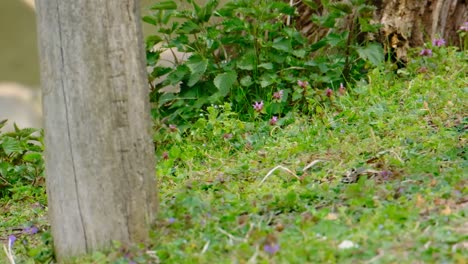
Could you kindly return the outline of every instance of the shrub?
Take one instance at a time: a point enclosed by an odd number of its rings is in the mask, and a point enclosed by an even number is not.
[[[380,44],[365,41],[361,33],[377,31],[378,26],[370,24],[373,7],[366,5],[364,0],[355,0],[348,3],[323,1],[326,11],[320,16],[313,16],[313,21],[321,27],[329,29],[329,34],[312,44],[294,25],[288,24],[289,18],[297,15],[294,7],[283,1],[245,0],[233,0],[218,8],[218,1],[210,0],[204,5],[199,5],[192,0],[179,1],[179,5],[174,1],[164,1],[152,6],[153,14],[144,17],[144,21],[155,26],[158,34],[148,37],[146,42],[148,66],[151,70],[149,78],[152,89],[151,99],[155,104],[154,117],[167,117],[171,120],[193,120],[198,114],[200,109],[212,104],[221,104],[226,101],[230,102],[234,111],[240,113],[240,118],[247,119],[257,117],[259,112],[269,118],[275,115],[282,115],[296,107],[306,114],[315,111],[317,104],[331,100],[330,88],[337,89],[344,83],[362,78],[369,66],[380,64],[383,59],[383,52]],[[175,67],[166,67],[159,64],[161,54],[169,50],[174,56]],[[158,93],[159,89],[169,85],[180,86],[180,93]],[[188,59],[182,62],[177,59],[176,52],[188,53]],[[263,111],[259,111],[252,105],[263,102]],[[192,9],[181,9],[187,2]],[[154,81],[167,74],[162,82]],[[281,92],[281,97],[276,96]]]
[[[19,129],[15,123],[13,132],[2,133],[1,130],[5,125],[7,120],[0,121],[0,198],[11,195],[15,189],[27,185],[37,186],[43,184],[43,176],[44,164],[42,156],[43,146],[42,141],[42,137],[36,136],[38,129],[29,128],[23,129]]]

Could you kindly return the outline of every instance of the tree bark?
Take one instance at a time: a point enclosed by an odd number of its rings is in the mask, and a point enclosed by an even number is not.
[[[397,59],[403,61],[407,61],[407,52],[410,47],[422,46],[425,42],[430,41],[435,38],[444,38],[448,44],[456,46],[460,44],[457,32],[459,28],[468,18],[468,7],[467,0],[373,0],[373,4],[377,7],[376,20],[382,24],[381,34],[380,39],[387,49],[385,50],[394,52]]]
[[[444,38],[448,44],[458,46],[460,41],[457,31],[462,24],[468,20],[468,0],[369,0],[368,3],[377,7],[375,14],[375,22],[384,25],[376,38],[383,44],[387,52],[392,53],[398,61],[407,61],[407,53],[409,48],[423,45],[425,42],[430,41],[435,38]],[[326,35],[327,31],[312,23],[311,19],[313,14],[322,15],[326,10],[321,3],[321,0],[311,0],[318,8],[312,9],[302,1],[293,1],[298,11],[298,15],[295,19],[296,25],[313,43]],[[331,2],[342,2],[337,0]],[[284,0],[289,3],[291,0]]]
[[[145,241],[148,236],[149,226],[155,218],[157,203],[154,163],[154,149],[151,137],[151,124],[144,49],[142,39],[138,0],[36,0],[42,85],[45,138],[45,153],[49,215],[56,254],[59,262],[72,256],[85,253],[108,246],[113,239],[127,243]]]

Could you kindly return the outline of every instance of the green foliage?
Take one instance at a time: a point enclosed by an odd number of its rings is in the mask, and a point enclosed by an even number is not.
[[[12,195],[19,188],[30,185],[37,187],[43,185],[43,174],[44,166],[42,154],[43,148],[42,141],[42,137],[37,136],[40,130],[31,128],[21,129],[14,125],[14,132],[2,132],[1,130],[5,125],[7,120],[0,121],[0,198]]]
[[[126,246],[116,241],[108,250],[77,258],[73,263],[266,263],[393,263],[397,262],[464,263],[468,256],[465,249],[466,235],[467,160],[466,155],[468,94],[467,53],[448,47],[427,45],[433,51],[431,56],[422,56],[419,49],[411,52],[407,67],[396,72],[392,65],[382,65],[373,69],[347,93],[316,105],[316,113],[312,118],[299,111],[292,111],[282,116],[273,124],[260,118],[263,113],[254,113],[248,121],[243,120],[230,103],[210,105],[200,112],[190,129],[156,120],[154,135],[157,159],[157,174],[160,196],[160,210],[149,243]],[[16,189],[17,196],[0,198],[0,238],[4,241],[12,234],[19,238],[12,248],[16,263],[50,263],[52,259],[52,245],[44,207],[46,198],[43,188],[24,185]],[[352,182],[342,181],[348,171],[370,171]],[[39,235],[27,235],[22,227],[39,226]],[[22,149],[7,139],[7,153],[16,153]],[[231,76],[225,75],[216,82],[229,84]],[[33,197],[27,195],[33,188],[38,194]]]
[[[148,65],[152,69],[149,79],[153,89],[151,97],[157,110],[152,111],[156,117],[168,117],[170,122],[193,120],[208,105],[230,102],[234,111],[241,114],[241,118],[245,120],[256,116],[252,104],[257,101],[264,101],[266,116],[281,115],[299,107],[304,113],[315,112],[316,105],[328,100],[323,95],[326,87],[338,88],[341,84],[361,79],[369,68],[380,65],[383,60],[383,50],[379,44],[365,41],[364,34],[377,31],[378,26],[371,24],[373,7],[366,5],[364,1],[352,1],[352,3],[331,3],[324,1],[325,10],[321,16],[314,16],[313,21],[322,28],[329,28],[329,33],[323,38],[313,44],[293,26],[286,23],[287,18],[297,16],[295,8],[282,1],[246,0],[233,0],[220,7],[217,0],[207,1],[205,5],[199,5],[191,0],[184,1],[164,1],[153,6],[151,15],[144,17],[144,21],[155,26],[158,35],[149,36],[146,42]],[[170,68],[158,64],[161,54],[168,51],[173,51],[175,66]],[[158,93],[159,89],[168,86],[180,86],[180,93]],[[278,101],[272,100],[272,94],[278,91],[283,91],[285,96]],[[175,51],[188,54],[188,60],[178,61]],[[306,81],[311,84],[306,88],[297,86],[298,81]],[[161,81],[157,82],[161,76],[167,76]]]

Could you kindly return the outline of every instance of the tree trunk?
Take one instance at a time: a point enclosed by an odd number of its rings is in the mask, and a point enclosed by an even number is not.
[[[462,24],[468,20],[468,0],[369,0],[368,3],[377,7],[375,14],[375,22],[383,24],[383,26],[377,39],[385,46],[387,52],[393,53],[398,60],[406,61],[407,57],[407,52],[409,48],[423,45],[423,43],[431,40],[437,37],[444,38],[448,44],[458,46],[460,40],[458,36],[457,31]],[[311,0],[317,6],[314,10],[302,1],[294,1],[296,7],[298,11],[298,15],[295,19],[296,26],[307,36],[314,42],[326,35],[327,31],[312,23],[311,18],[313,14],[322,15],[326,11],[321,3],[321,0]],[[291,0],[284,0],[289,3]],[[334,0],[333,2],[342,2]]]
[[[154,164],[154,149],[151,137],[149,98],[147,84],[138,0],[36,0],[38,22],[45,137],[45,154],[49,213],[56,254],[59,261],[108,246],[113,239],[127,243],[145,241],[148,236],[149,226],[155,218],[157,203]]]
[[[404,1],[398,0],[373,0],[373,4],[377,7],[376,18],[383,26],[381,30],[381,40],[384,44],[387,51],[393,51],[398,60],[407,61],[407,51],[409,47],[421,46],[425,42],[430,41],[435,38],[443,38],[451,45],[459,45],[459,38],[457,32],[459,28],[468,18],[468,7],[467,0],[408,0]]]

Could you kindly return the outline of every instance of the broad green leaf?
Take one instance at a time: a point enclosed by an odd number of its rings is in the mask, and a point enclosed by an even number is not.
[[[189,80],[187,84],[188,86],[192,86],[198,82],[205,72],[207,68],[208,63],[207,59],[197,55],[192,55],[188,60],[186,64],[189,68],[191,73]]]
[[[249,75],[242,77],[240,80],[240,84],[244,87],[248,87],[252,85],[253,83],[252,79],[250,75]]]
[[[254,53],[253,52],[249,52],[242,56],[242,58],[236,63],[237,68],[244,70],[253,70],[256,63],[256,57]]]
[[[18,153],[24,150],[21,145],[21,142],[13,138],[9,137],[4,137],[6,138],[3,138],[2,146],[6,155],[10,155],[12,153]]]
[[[173,10],[177,9],[177,5],[174,1],[168,0],[166,1],[161,1],[158,3],[154,5],[149,9],[153,10]]]
[[[35,152],[31,152],[29,153],[28,153],[23,156],[23,160],[31,162],[37,162],[41,160],[42,158],[42,157],[41,153]]]
[[[381,45],[377,43],[369,43],[367,46],[363,47],[357,47],[356,50],[361,58],[365,60],[368,60],[372,65],[377,66],[381,64],[384,60],[384,54],[383,49]]]
[[[292,48],[291,41],[288,39],[281,37],[274,40],[273,43],[272,47],[275,49],[282,51],[288,52],[292,52]]]
[[[299,58],[303,58],[305,57],[307,53],[306,50],[302,49],[297,49],[299,50],[293,50],[293,55]]]
[[[222,96],[226,96],[229,92],[231,89],[237,78],[237,73],[235,72],[224,72],[226,73],[219,74],[215,77],[214,81],[214,85],[219,89],[220,93]]]
[[[263,68],[269,70],[273,69],[273,64],[271,63],[263,63],[257,66],[260,68]]]

